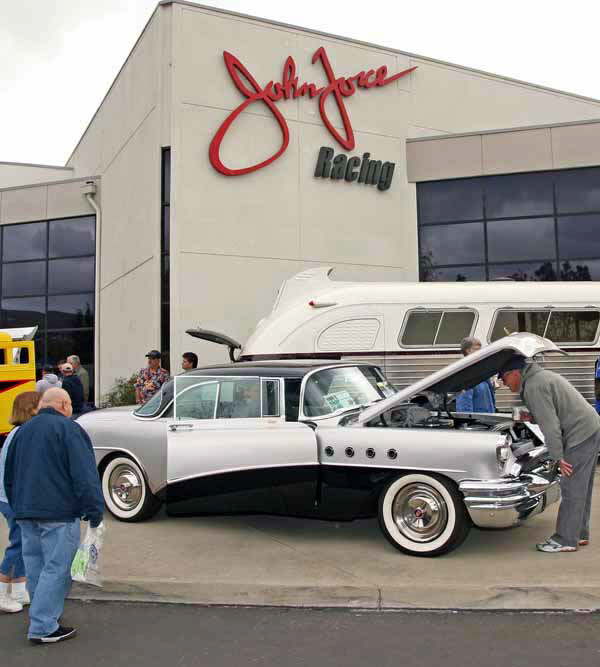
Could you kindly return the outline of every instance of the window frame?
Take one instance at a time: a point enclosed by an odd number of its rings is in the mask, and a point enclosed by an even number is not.
[[[281,392],[282,384],[279,378],[261,377],[260,380],[260,384],[261,418],[281,418],[282,412],[281,408],[282,398],[282,390]],[[264,404],[263,400],[265,395],[266,389],[265,385],[270,382],[276,383],[276,389],[275,393],[278,397],[277,404],[277,414],[264,414]]]
[[[449,312],[470,312],[474,314],[473,322],[470,330],[465,337],[468,337],[473,335],[478,323],[480,314],[475,307],[435,308],[415,307],[406,311],[397,338],[397,343],[399,347],[410,350],[421,349],[456,349],[460,347],[460,340],[456,345],[444,344],[436,344],[436,340],[442,324],[444,313]],[[422,344],[412,345],[402,343],[402,337],[405,331],[409,318],[412,313],[440,313],[441,311],[442,315],[439,321],[434,337],[434,341],[432,345]]]
[[[521,313],[542,312],[550,314],[546,322],[543,336],[545,339],[550,322],[552,313],[557,313],[564,312],[568,313],[595,312],[599,314],[599,318],[594,339],[589,342],[580,341],[576,342],[570,342],[552,341],[557,345],[567,347],[594,347],[597,343],[600,330],[600,308],[596,307],[582,307],[578,308],[556,307],[537,307],[527,308],[505,306],[495,309],[487,335],[487,339],[488,344],[492,343],[492,334],[499,314],[504,311],[515,313]]]

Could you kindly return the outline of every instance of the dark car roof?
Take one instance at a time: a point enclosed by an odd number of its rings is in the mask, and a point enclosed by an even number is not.
[[[356,365],[356,362],[350,361],[345,363],[335,359],[329,360],[320,359],[318,360],[284,361],[279,360],[267,361],[238,362],[224,365],[207,366],[183,373],[182,376],[238,376],[280,377],[301,378],[309,372],[317,368],[332,365]]]

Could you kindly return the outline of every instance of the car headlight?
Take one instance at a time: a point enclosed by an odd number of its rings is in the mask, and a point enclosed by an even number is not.
[[[511,439],[509,435],[505,435],[507,436],[501,438],[497,447],[496,448],[496,455],[497,461],[501,470],[502,470],[509,459],[512,453],[511,446]]]

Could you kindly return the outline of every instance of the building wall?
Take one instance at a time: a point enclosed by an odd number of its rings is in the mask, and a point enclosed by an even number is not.
[[[268,313],[281,280],[309,266],[334,265],[338,279],[418,280],[418,263],[415,189],[406,174],[406,139],[440,133],[598,117],[600,103],[392,51],[226,13],[175,3],[173,7],[173,114],[171,227],[172,231],[171,346],[174,364],[185,350],[197,351],[205,363],[226,359],[226,350],[192,340],[183,330],[198,325],[223,330],[243,342],[261,317]],[[324,145],[343,151],[322,124],[316,99],[300,99],[277,102],[290,128],[290,145],[282,157],[262,170],[234,178],[216,172],[208,161],[208,145],[221,123],[244,99],[232,83],[222,59],[226,49],[239,58],[261,86],[280,77],[286,56],[294,56],[300,81],[325,82],[322,66],[309,64],[318,47],[325,45],[336,76],[347,76],[386,64],[391,74],[416,65],[416,72],[383,89],[361,90],[345,101],[357,139],[353,156],[368,151],[373,158],[396,162],[393,186],[386,192],[357,184],[313,178],[318,149]],[[263,103],[248,108],[229,130],[221,152],[224,163],[236,167],[252,164],[273,153],[281,139],[276,121]],[[342,124],[332,108],[328,110],[337,128]]]
[[[45,183],[51,181],[65,180],[74,177],[73,169],[67,167],[38,165],[20,163],[0,162],[0,188],[16,187],[26,184]]]
[[[68,162],[77,174],[97,173],[101,175],[103,184],[99,279],[100,295],[98,320],[100,396],[109,390],[116,377],[129,375],[144,364],[144,354],[150,349],[160,347],[160,163],[161,147],[170,143],[169,104],[164,100],[169,94],[170,45],[171,41],[170,6],[157,8]]]

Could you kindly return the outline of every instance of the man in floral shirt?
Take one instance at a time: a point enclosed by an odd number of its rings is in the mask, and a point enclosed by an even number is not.
[[[159,391],[163,384],[169,379],[169,372],[160,366],[161,354],[159,350],[152,350],[145,355],[148,360],[148,364],[146,368],[141,369],[135,384],[136,400],[137,404],[142,404],[146,402]]]

